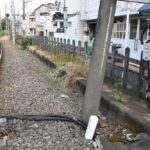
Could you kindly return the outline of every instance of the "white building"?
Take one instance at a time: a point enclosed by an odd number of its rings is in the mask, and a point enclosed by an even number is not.
[[[118,2],[117,5],[115,16],[113,31],[112,35],[111,44],[119,44],[121,45],[121,49],[118,51],[123,54],[124,54],[124,51],[125,47],[130,47],[131,51],[130,52],[130,56],[131,58],[140,59],[141,51],[143,50],[140,43],[140,39],[141,33],[146,23],[146,19],[149,18],[150,18],[150,16],[140,16],[138,10],[143,4],[133,3],[129,3],[128,8],[126,2]],[[95,31],[97,19],[100,0],[80,0],[81,6],[80,5],[81,16],[81,20],[86,22],[87,24],[85,27],[86,30],[87,28],[87,33],[89,34],[85,34],[84,37],[87,36],[87,40],[90,35],[94,35],[95,37]],[[129,14],[129,22],[125,21],[127,20],[127,11]],[[144,36],[145,40],[148,38],[148,34],[147,34]],[[128,30],[127,28],[128,26]]]
[[[64,33],[60,33],[56,32],[54,34],[55,37],[66,39],[70,39],[72,43],[73,39],[74,40],[76,41],[76,45],[78,41],[82,41],[83,43],[84,39],[84,33],[83,29],[86,24],[85,22],[80,20],[80,13],[74,13],[76,14],[72,14],[68,19],[68,26],[65,30]]]
[[[42,4],[33,11],[28,18],[29,20],[26,19],[26,22],[30,21],[28,26],[27,23],[24,23],[23,27],[24,29],[27,25],[29,29],[29,30],[27,34],[28,35],[33,36],[37,35],[35,36],[48,36],[52,31],[53,33],[53,24],[52,19],[54,11],[54,5],[53,3],[50,3],[46,4]]]

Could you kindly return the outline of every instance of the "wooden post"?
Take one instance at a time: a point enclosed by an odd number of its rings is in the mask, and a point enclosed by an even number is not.
[[[63,50],[62,38],[60,38],[60,43],[59,48],[60,46],[59,51],[60,52],[64,51]]]
[[[70,53],[70,39],[68,39],[67,42],[67,51],[65,52]]]
[[[51,48],[51,37],[49,35],[48,40],[48,49],[50,52]]]
[[[81,41],[78,41],[78,53],[77,51],[78,55],[81,55]]]
[[[84,54],[86,57],[87,49],[87,42],[84,42]]]
[[[53,52],[54,49],[54,37],[51,37],[51,48]]]
[[[143,54],[143,50],[141,53],[141,58],[140,63],[139,72],[138,85],[137,90],[139,99],[140,98],[142,97],[141,90],[143,86],[143,80],[145,68],[144,65]]]
[[[129,61],[130,52],[130,48],[128,46],[125,50],[125,63],[123,71],[123,85],[122,85],[124,89],[127,87],[128,75]]]
[[[112,51],[111,64],[111,73],[110,74],[111,80],[113,83],[114,79],[115,67],[115,61],[116,49],[116,45],[113,45],[112,47]]]
[[[83,121],[88,122],[90,116],[93,115],[98,115],[100,104],[102,92],[103,83],[105,74],[107,60],[107,56],[110,44],[114,19],[115,12],[117,0],[101,0],[99,10],[97,23],[96,30],[95,40],[94,44],[94,48],[90,63],[90,68],[88,73],[88,77],[85,95],[83,105],[82,113],[82,117]]]
[[[39,37],[39,45],[42,49],[42,37]]]
[[[42,40],[42,48],[45,49],[45,37],[43,35]]]
[[[46,35],[45,40],[45,49],[48,50],[48,37]]]
[[[76,50],[75,41],[74,39],[72,42],[72,52],[74,56],[76,54]]]
[[[54,51],[56,51],[56,38],[54,38],[54,43],[53,41],[54,47]]]
[[[59,38],[57,38],[57,48],[56,50],[59,54]]]
[[[67,49],[66,46],[66,39],[64,39],[64,53],[66,54]]]

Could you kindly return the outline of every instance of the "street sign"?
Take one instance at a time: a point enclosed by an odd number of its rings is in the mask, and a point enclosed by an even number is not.
[[[150,0],[119,0],[122,1],[131,2],[144,3],[150,4]]]

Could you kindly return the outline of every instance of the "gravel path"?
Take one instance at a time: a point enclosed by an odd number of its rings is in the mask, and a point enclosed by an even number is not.
[[[17,50],[14,46],[12,46],[8,40],[3,41],[4,45],[4,57],[3,62],[1,66],[0,77],[0,114],[13,114],[17,113],[26,114],[63,114],[79,116],[81,107],[82,98],[76,93],[71,92],[66,89],[61,88],[61,86],[50,78],[49,73],[49,68],[46,66],[39,60],[30,53],[26,51]],[[9,123],[15,132],[8,137],[8,141],[7,146],[9,150],[15,149],[16,150],[72,150],[84,150],[93,149],[88,143],[89,142],[84,140],[84,132],[81,128],[76,125],[71,123],[57,122],[33,122],[13,120],[14,121],[9,121]],[[65,94],[69,96],[69,98],[61,98],[60,94]]]

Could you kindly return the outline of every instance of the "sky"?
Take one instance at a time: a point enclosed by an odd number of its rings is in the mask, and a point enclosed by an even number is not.
[[[53,3],[56,1],[54,0],[25,0],[28,1],[28,8],[29,12],[31,12],[36,8],[43,3],[44,4],[49,3],[49,2]],[[6,4],[6,13],[10,13],[10,8],[11,0],[0,0],[0,6],[1,16],[4,17],[5,15],[5,2]],[[66,0],[66,4],[68,8],[69,6],[69,12],[75,12],[75,10],[79,10],[79,4],[80,0]],[[15,4],[15,10],[16,14],[22,14],[22,8],[23,0],[14,0]],[[63,4],[63,0],[59,0],[62,1]]]

